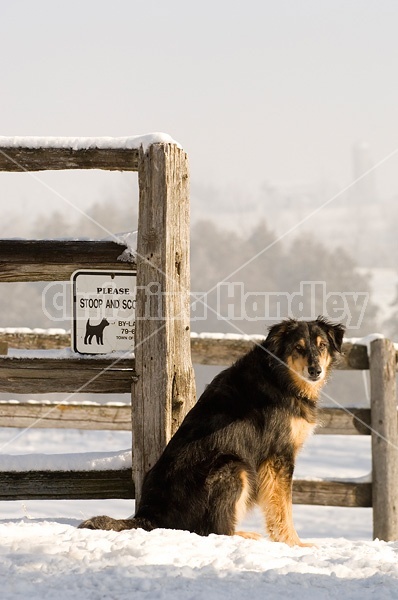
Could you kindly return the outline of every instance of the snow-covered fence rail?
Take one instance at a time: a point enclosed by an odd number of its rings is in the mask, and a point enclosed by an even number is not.
[[[155,461],[195,399],[195,388],[190,352],[189,325],[189,192],[188,159],[181,147],[164,133],[151,135],[123,138],[0,138],[0,171],[22,172],[67,169],[98,169],[128,171],[138,171],[139,189],[139,217],[135,263],[122,263],[117,259],[123,250],[117,243],[96,241],[6,240],[0,241],[0,282],[31,281],[60,281],[68,279],[72,272],[80,268],[116,270],[133,269],[137,273],[136,336],[135,361],[133,365],[131,360],[81,359],[76,355],[50,356],[27,355],[18,357],[5,355],[0,358],[0,390],[27,394],[68,391],[95,392],[127,392],[133,394],[133,471],[135,486],[138,494],[145,473]],[[54,496],[54,485],[64,496],[77,497],[73,490],[52,475],[47,489],[39,476],[16,476],[17,488],[10,486],[14,474],[0,473],[1,488],[6,498],[25,496],[24,483],[29,479],[29,497],[46,489],[49,497]],[[149,318],[145,301],[145,289],[154,284],[164,300],[160,306],[151,306]],[[90,496],[92,486],[88,485],[85,493]],[[6,344],[2,342],[0,350],[6,353]]]

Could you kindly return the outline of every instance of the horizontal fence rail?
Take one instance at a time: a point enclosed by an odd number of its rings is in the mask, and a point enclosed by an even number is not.
[[[191,349],[193,362],[198,364],[228,366],[252,348],[255,343],[259,343],[266,337],[258,336],[232,336],[228,334],[216,336],[213,334],[201,334],[197,335],[193,334],[191,337]],[[343,355],[335,368],[342,370],[364,370],[369,369],[369,362],[366,346],[359,344],[347,342],[343,346]]]
[[[77,403],[45,401],[14,401],[0,401],[0,427],[11,427],[22,428],[26,427],[43,428],[68,428],[94,430],[131,430],[131,404],[124,405],[109,403],[105,404],[89,403]],[[370,435],[370,409],[346,408],[320,408],[319,413],[319,426],[315,429],[315,434],[328,435]]]
[[[192,362],[203,365],[222,366],[228,366],[247,352],[257,343],[261,342],[265,336],[232,336],[228,334],[201,334],[191,333],[191,344]],[[0,328],[0,343],[5,343],[16,349],[62,349],[70,346],[70,332],[62,330],[48,330],[38,329],[28,330],[24,328]],[[366,345],[346,341],[343,345],[343,355],[335,368],[339,370],[369,370],[369,360]]]
[[[352,508],[359,507],[372,507],[372,484],[367,482],[330,480],[293,480],[293,504],[303,504]]]
[[[133,499],[135,495],[132,471],[130,468],[125,469],[94,471],[41,471],[1,472],[0,500],[10,500],[29,499],[33,500],[52,499],[109,499],[114,498]],[[306,504],[326,506],[355,507],[372,507],[372,501],[371,482],[319,480],[293,480],[293,503],[298,504]]]
[[[138,171],[139,163],[139,149],[117,148],[82,148],[78,149],[49,147],[45,148],[10,147],[0,147],[0,171],[19,172],[52,170],[89,169],[98,169],[110,171]]]
[[[62,281],[69,280],[74,271],[87,268],[101,270],[122,269],[136,271],[136,263],[118,260],[125,248],[124,244],[119,244],[113,241],[33,240],[0,240],[0,282],[53,281]]]
[[[44,471],[0,472],[0,500],[32,500],[59,499],[65,500],[78,499],[131,499],[135,498],[135,492],[131,469],[121,469],[117,470],[87,471]]]
[[[133,358],[122,358],[118,356],[83,356],[74,353],[46,356],[35,354],[34,350],[61,350],[70,345],[70,333],[58,330],[46,330],[0,329],[0,348],[4,352],[0,357],[0,390],[7,393],[16,393],[43,394],[56,392],[119,393],[131,393],[131,385],[136,376]],[[232,338],[228,335],[216,337],[212,334],[191,334],[192,363],[206,365],[225,365],[230,364],[245,353],[263,338],[256,336],[246,336],[240,339]],[[342,370],[361,370],[369,368],[369,363],[366,346],[346,342],[343,347],[344,354],[336,368]],[[8,346],[18,349],[30,349],[22,356],[6,355]]]
[[[65,358],[55,358],[0,356],[0,388],[2,392],[23,394],[28,393],[98,393],[130,393],[132,383],[136,376],[133,359],[113,358],[80,358],[72,356]]]
[[[105,404],[89,403],[64,403],[32,401],[21,402],[17,401],[0,401],[0,427],[33,428],[69,428],[85,430],[109,430],[132,431],[131,404],[122,405],[109,403]]]

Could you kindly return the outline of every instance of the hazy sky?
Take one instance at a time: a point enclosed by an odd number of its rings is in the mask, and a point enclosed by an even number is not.
[[[0,96],[0,135],[81,136],[125,136],[157,131],[167,132],[184,146],[190,157],[192,181],[219,187],[235,186],[256,191],[265,180],[287,182],[327,180],[343,186],[352,180],[351,150],[355,141],[367,140],[376,163],[398,148],[397,124],[398,90],[398,3],[393,0],[245,0],[204,0],[192,3],[186,0],[92,1],[0,0],[1,91]],[[0,205],[5,211],[15,204],[25,211],[46,202],[54,209],[62,201],[35,181],[19,183],[21,176],[0,175]],[[398,193],[398,153],[376,171],[378,191],[388,196]],[[88,188],[118,187],[118,179],[104,174],[91,185],[88,175],[83,181],[81,198],[66,183],[62,193],[76,194],[76,201],[82,205],[90,199]],[[62,185],[49,175],[52,186]]]

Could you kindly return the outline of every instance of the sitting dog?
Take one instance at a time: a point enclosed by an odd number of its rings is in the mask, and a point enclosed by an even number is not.
[[[217,375],[188,414],[153,468],[147,473],[143,483],[142,494],[135,516],[123,521],[104,516],[94,517],[82,523],[81,528],[116,530],[142,528],[149,531],[155,528],[183,529],[202,535],[214,534],[235,535],[258,539],[259,534],[235,531],[236,525],[250,506],[257,503],[262,510],[270,539],[290,545],[303,545],[294,528],[292,514],[292,480],[296,456],[317,421],[317,398],[340,351],[345,327],[339,324],[332,324],[321,316],[314,321],[286,320],[271,327],[267,338],[228,368]]]

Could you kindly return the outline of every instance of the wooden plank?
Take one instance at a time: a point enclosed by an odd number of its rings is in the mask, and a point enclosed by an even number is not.
[[[196,364],[226,366],[230,365],[253,347],[254,342],[244,338],[232,339],[222,336],[218,337],[193,334],[190,341],[191,345],[192,362]],[[45,349],[70,347],[70,334],[49,333],[44,330],[39,333],[35,331],[29,332],[9,332],[0,329],[0,342],[3,341],[15,348]],[[345,355],[336,367],[340,370],[368,369],[369,364],[366,347],[362,345],[345,342],[344,347]],[[134,271],[135,265],[131,265]]]
[[[154,464],[185,415],[195,402],[195,383],[190,350],[190,303],[189,240],[189,189],[188,160],[186,154],[174,144],[153,144],[146,153],[141,150],[139,170],[139,186],[140,190],[137,250],[137,284],[136,339],[135,355],[138,378],[133,384],[132,418],[133,428],[133,475],[138,499],[144,475]]]
[[[131,408],[130,404],[123,405],[78,403],[59,403],[47,401],[17,401],[0,401],[0,427],[70,428],[92,430],[131,430]],[[320,409],[320,420],[325,425],[317,427],[314,434],[329,435],[355,435],[370,434],[370,429],[362,423],[370,423],[370,409],[349,408],[345,410],[336,408]]]
[[[194,336],[191,340],[192,358],[193,363],[208,365],[223,365],[228,366],[252,348],[255,342],[242,336],[242,338],[216,337],[214,335],[207,338],[202,335],[198,336]],[[369,363],[366,346],[358,344],[352,344],[346,341],[343,345],[343,355],[337,364],[335,369],[342,370],[364,370],[369,368]]]
[[[2,392],[30,394],[60,392],[71,393],[75,392],[108,393],[129,393],[131,389],[131,383],[135,376],[133,359],[107,358],[33,358],[6,356],[0,356],[0,388]]]
[[[384,541],[396,540],[398,536],[398,437],[396,387],[396,354],[392,341],[385,339],[376,339],[371,344],[370,371],[371,391],[372,458],[373,478],[373,536]]]
[[[372,504],[372,487],[371,483],[324,480],[320,481],[302,480],[293,480],[293,504],[300,504],[349,507],[370,507]]]
[[[37,350],[35,349],[44,350],[71,348],[71,333],[66,331],[36,330],[35,329],[27,331],[22,328],[0,329],[0,344],[4,344],[12,348],[16,349]],[[7,352],[2,352],[0,348],[0,354],[7,354]]]
[[[244,354],[253,348],[254,344],[253,340],[242,338],[230,338],[222,336],[218,337],[212,336],[207,338],[203,335],[191,338],[192,363],[196,364],[220,366],[229,366]]]
[[[125,499],[134,498],[135,492],[131,468],[122,470],[90,471],[70,471],[64,472],[46,471],[0,472],[0,500],[47,499],[98,499],[121,498]],[[339,481],[317,481],[293,480],[293,503],[298,504],[307,504],[329,506],[360,507],[371,507],[371,484]]]
[[[131,430],[131,403],[125,405],[61,403],[49,402],[14,402],[0,401],[0,427],[31,428],[69,428],[87,430]]]
[[[322,435],[370,435],[371,431],[370,426],[370,409],[362,408],[354,408],[348,407],[344,409],[342,408],[329,407],[319,409],[319,419],[320,425],[316,428],[315,433]]]
[[[135,264],[118,261],[118,257],[123,253],[124,246],[111,241],[87,241],[81,240],[77,241],[59,240],[0,240],[0,282],[35,281],[59,281],[68,280],[73,272],[78,269],[119,270],[130,270],[135,271]]]
[[[68,471],[64,472],[42,471],[12,472],[0,472],[0,500],[11,500],[78,499],[133,499],[135,494],[133,481],[131,475],[131,468],[121,470],[87,471]]]
[[[94,148],[86,149],[54,148],[49,147],[43,148],[5,147],[0,147],[0,171],[20,172],[33,171],[56,170],[85,169],[97,169],[113,171],[138,171],[139,150],[135,149],[114,148],[102,149]]]
[[[366,346],[362,344],[353,344],[349,342],[344,342],[342,346],[342,356],[336,365],[336,369],[343,370],[365,370],[369,369],[369,359]]]

